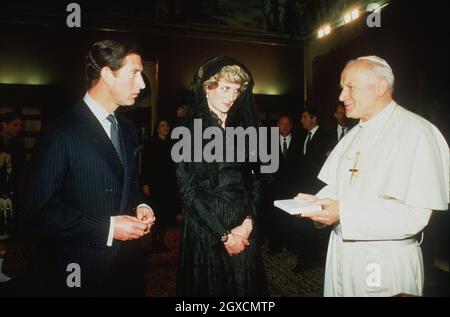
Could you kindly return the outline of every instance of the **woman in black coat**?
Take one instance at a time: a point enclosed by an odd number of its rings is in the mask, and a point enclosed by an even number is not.
[[[222,162],[207,160],[202,156],[201,162],[182,162],[177,164],[177,178],[182,201],[185,208],[185,219],[179,270],[177,280],[177,296],[263,296],[268,294],[264,267],[257,238],[258,216],[260,207],[262,184],[258,164],[249,162],[249,152],[247,147],[238,149],[245,152],[245,162],[229,162],[224,158]],[[192,88],[194,103],[184,123],[185,128],[189,128],[190,135],[194,137],[194,125],[200,123],[195,119],[200,119],[203,131],[213,126],[226,141],[225,127],[259,127],[259,121],[255,110],[252,92],[253,80],[248,70],[237,61],[229,57],[218,57],[204,64],[195,75]],[[204,150],[209,140],[200,140]],[[195,141],[191,140],[193,145],[195,150]]]
[[[170,138],[170,126],[167,120],[161,119],[156,122],[156,129],[153,135],[144,145],[143,155],[142,176],[143,191],[151,200],[154,207],[155,215],[157,219],[154,226],[151,231],[153,247],[158,251],[167,251],[167,247],[164,241],[168,226],[176,224],[176,215],[180,210],[179,198],[176,179],[175,164],[171,158],[171,150],[172,142]]]

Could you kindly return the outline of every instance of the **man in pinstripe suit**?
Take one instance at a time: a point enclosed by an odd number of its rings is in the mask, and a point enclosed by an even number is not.
[[[88,91],[82,100],[65,115],[43,133],[36,145],[32,159],[25,198],[24,219],[30,233],[37,237],[43,237],[47,243],[51,261],[46,267],[50,274],[51,290],[50,294],[84,296],[126,296],[143,295],[143,260],[138,239],[149,232],[155,220],[152,209],[143,203],[145,199],[138,190],[136,163],[138,150],[136,129],[131,122],[114,112],[119,106],[131,106],[145,85],[141,75],[142,69],[141,57],[136,49],[123,43],[108,40],[95,43],[91,48],[86,58],[86,75]]]

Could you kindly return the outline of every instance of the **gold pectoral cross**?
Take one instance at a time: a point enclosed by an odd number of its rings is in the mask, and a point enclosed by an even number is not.
[[[358,161],[360,153],[359,154],[359,150],[357,153],[356,151],[355,160],[353,166],[350,170],[349,168],[349,172],[351,172],[349,183],[351,184],[354,176],[357,176],[357,174],[359,170],[357,166]]]

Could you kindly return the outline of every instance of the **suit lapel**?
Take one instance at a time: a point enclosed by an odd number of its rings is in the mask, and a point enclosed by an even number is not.
[[[92,145],[92,147],[98,154],[110,167],[112,171],[121,182],[123,181],[124,171],[117,153],[111,141],[100,123],[95,116],[90,110],[83,100],[76,105],[75,112],[76,115],[75,119],[75,123],[81,136],[85,139],[87,143]]]
[[[321,145],[322,139],[321,141],[322,135],[322,131],[320,127],[319,127],[317,131],[315,133],[313,137],[308,146],[308,150],[306,154],[308,157],[308,155],[313,157],[317,156],[317,154],[321,147]]]
[[[282,161],[284,160],[282,148],[282,142],[280,142],[278,147],[279,153],[279,157],[281,160]]]
[[[314,136],[313,134],[310,140],[309,139],[308,149],[312,149],[318,138],[319,130],[318,128],[314,134]]]
[[[320,128],[316,130],[316,132],[312,136],[308,143],[307,148],[306,154],[303,154],[304,144],[308,136],[308,134],[306,134],[302,139],[301,150],[301,154],[304,158],[305,157],[311,156],[312,151],[313,152],[318,139],[319,139],[319,134]]]
[[[287,156],[291,156],[294,152],[297,146],[298,146],[295,138],[291,134],[291,140],[288,148],[287,155]]]

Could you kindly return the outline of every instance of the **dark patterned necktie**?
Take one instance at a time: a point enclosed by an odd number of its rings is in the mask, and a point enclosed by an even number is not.
[[[306,154],[308,150],[308,146],[311,140],[312,131],[311,133],[311,130],[308,134],[308,136],[305,143],[305,150],[304,154]]]
[[[287,154],[287,149],[288,151],[287,146],[286,137],[283,137],[283,143],[282,154],[283,158],[285,158]]]
[[[345,134],[345,128],[343,127],[341,127],[341,133],[338,141],[340,141],[343,137]]]
[[[109,114],[111,115],[108,115],[107,120],[110,121],[111,125],[110,130],[111,137],[111,141],[113,144],[114,148],[115,148],[121,162],[123,165],[123,160],[121,148],[120,138],[119,134],[118,125],[113,114]]]

